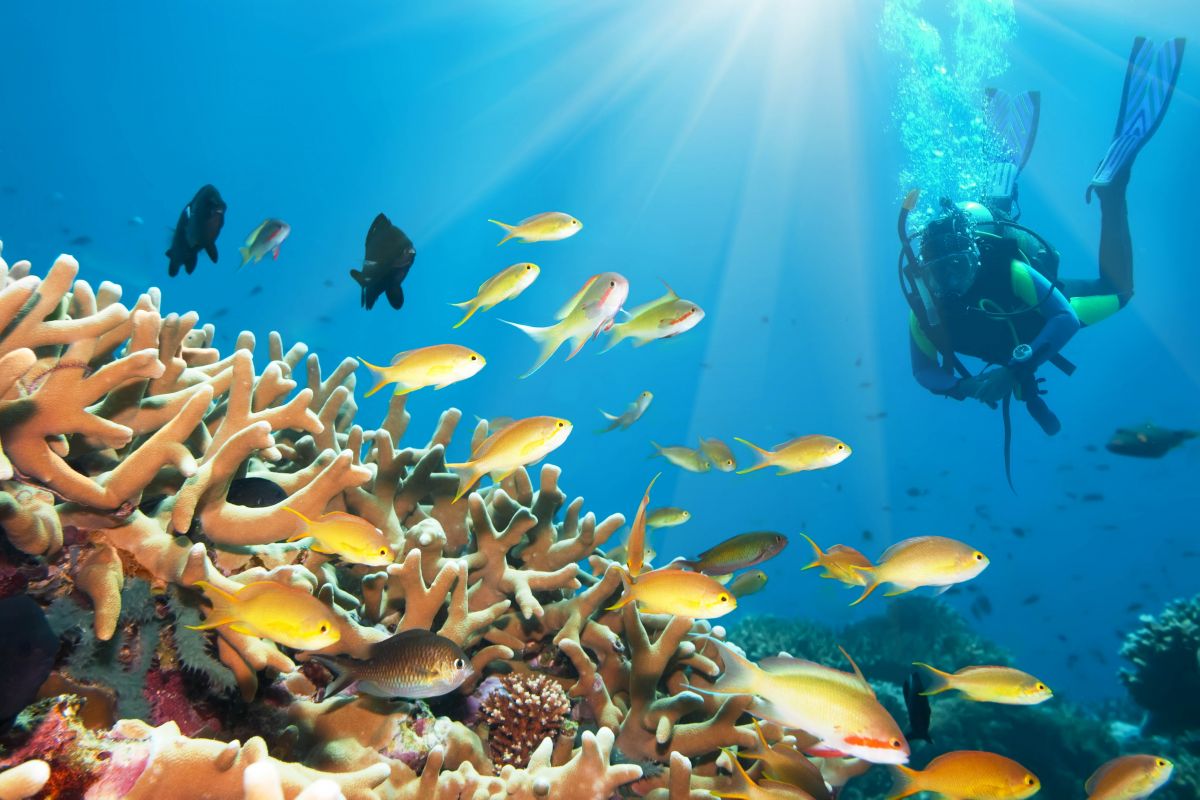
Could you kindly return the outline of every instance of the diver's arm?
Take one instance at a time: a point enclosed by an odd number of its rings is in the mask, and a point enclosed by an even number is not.
[[[913,376],[920,384],[932,393],[953,396],[952,391],[959,382],[951,367],[939,363],[936,357],[932,357],[924,352],[910,332],[909,342]]]
[[[1047,360],[1059,352],[1081,327],[1080,321],[1064,295],[1036,270],[1022,266],[1034,284],[1037,300],[1037,309],[1045,321],[1043,328],[1030,344],[1033,353],[1030,359],[1020,364],[1020,368],[1032,373]],[[1017,366],[1015,362],[1010,362],[1009,367]]]

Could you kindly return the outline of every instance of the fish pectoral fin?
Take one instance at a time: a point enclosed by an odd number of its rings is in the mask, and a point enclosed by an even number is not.
[[[911,587],[895,586],[897,587],[889,591],[884,594],[885,597],[892,597],[908,593],[914,590],[915,587]]]
[[[260,636],[253,630],[243,623],[239,622],[235,622],[229,625],[230,630],[245,635],[257,638]]]
[[[494,483],[500,483],[514,473],[516,469],[509,469],[507,470],[499,470],[491,472],[490,476]]]

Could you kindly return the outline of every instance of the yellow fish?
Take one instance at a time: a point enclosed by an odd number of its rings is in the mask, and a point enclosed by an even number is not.
[[[628,572],[621,572],[625,588],[624,594],[618,603],[607,610],[617,610],[635,600],[643,611],[700,619],[710,619],[723,616],[736,608],[737,602],[730,592],[712,578],[702,574],[670,569],[661,569],[644,573],[630,579]]]
[[[766,586],[768,579],[766,574],[761,570],[751,570],[735,577],[729,576],[719,576],[718,579],[725,578],[725,583],[734,597],[739,599],[759,592]]]
[[[758,697],[748,710],[752,715],[791,728],[799,728],[819,740],[818,747],[807,752],[817,755],[855,756],[874,763],[901,764],[908,761],[909,746],[895,721],[877,699],[874,692],[854,663],[843,651],[854,669],[853,674],[799,659],[783,657],[768,658],[754,664],[721,640],[709,637],[721,652],[724,671],[711,690],[692,689],[714,694],[752,694]]]
[[[734,800],[812,800],[812,795],[797,786],[773,779],[767,779],[758,784],[752,779],[741,765],[737,758],[752,758],[749,754],[735,753],[726,748],[721,748],[730,761],[734,776],[734,786],[726,790],[709,789],[708,793],[713,797]],[[821,779],[818,772],[817,779]]]
[[[651,445],[657,449],[656,455],[661,455],[671,463],[688,471],[700,473],[709,471],[711,465],[705,456],[699,451],[683,446],[672,446],[664,447],[652,441]]]
[[[851,586],[865,586],[868,582],[866,575],[859,568],[872,566],[871,561],[855,548],[839,544],[824,552],[807,534],[801,533],[814,550],[815,560],[803,567],[802,571],[821,566],[826,570],[820,577],[834,579]]]
[[[502,302],[516,298],[537,279],[541,269],[534,263],[522,262],[508,267],[485,281],[480,285],[475,296],[470,300],[460,303],[450,304],[456,307],[468,309],[465,316],[452,327],[459,328],[479,310],[487,311]]]
[[[733,453],[727,444],[717,438],[700,439],[701,450],[717,470],[724,472],[731,472],[736,470],[737,464]]]
[[[290,537],[285,541],[292,542],[311,537],[316,541],[308,549],[318,553],[339,555],[344,561],[369,566],[386,566],[395,560],[395,553],[383,533],[363,518],[344,512],[332,512],[324,514],[316,520],[311,520],[297,510],[284,506],[286,510],[303,520],[306,526],[305,530]]]
[[[742,438],[735,437],[735,440],[755,450],[761,458],[760,462],[749,468],[738,470],[737,474],[744,474],[771,466],[779,467],[778,475],[793,474],[797,472],[828,468],[844,461],[852,452],[849,446],[834,437],[816,434],[799,437],[777,446],[773,452],[759,447]]]
[[[338,642],[340,634],[333,611],[306,590],[272,581],[255,582],[244,585],[233,595],[203,580],[192,584],[201,589],[213,605],[202,625],[185,627],[195,630],[206,630],[228,625],[231,630],[250,636],[265,638],[297,650],[319,650]]]
[[[857,605],[884,583],[891,583],[895,588],[884,596],[893,596],[906,593],[920,587],[939,587],[939,594],[953,585],[970,580],[979,575],[991,563],[984,554],[964,543],[949,538],[936,536],[921,536],[902,541],[885,550],[876,567],[851,567],[867,575],[868,579],[864,593],[850,605]]]
[[[930,792],[948,800],[1022,800],[1036,794],[1041,787],[1038,778],[1017,762],[1002,756],[982,751],[954,751],[942,755],[932,760],[924,770],[919,771],[900,765],[894,766],[893,785],[888,800],[901,800],[921,792]]]
[[[361,358],[358,359],[373,373],[376,383],[364,396],[369,397],[390,383],[396,383],[395,394],[401,395],[432,385],[438,390],[473,376],[485,366],[486,361],[480,354],[463,346],[451,344],[442,344],[415,349],[400,353],[393,357],[390,365],[385,367],[372,364]]]
[[[1165,758],[1153,755],[1140,754],[1120,757],[1110,761],[1098,768],[1085,784],[1088,800],[1140,800],[1147,797],[1170,780],[1173,770],[1173,764]]]
[[[608,427],[598,430],[597,433],[609,432],[619,428],[623,430],[628,428],[640,419],[653,399],[653,393],[644,390],[620,415],[614,415],[600,409],[600,413],[609,421]]]
[[[690,512],[684,509],[675,507],[661,507],[648,512],[647,519],[648,527],[655,528],[674,527],[685,523],[690,520],[691,516]]]
[[[453,502],[461,498],[485,474],[491,473],[494,481],[499,482],[519,468],[536,463],[563,444],[574,428],[568,420],[553,417],[540,416],[521,419],[492,434],[479,445],[468,462],[447,464],[448,468],[459,470],[460,484]]]
[[[781,744],[773,748],[767,741],[757,719],[752,720],[761,747],[753,752],[738,751],[737,758],[760,761],[763,765],[763,776],[771,780],[802,789],[806,793],[803,797],[826,797],[830,796],[820,769],[811,761],[794,748]]]
[[[629,577],[634,578],[643,570],[644,558],[646,523],[646,511],[650,498],[650,493],[654,484],[662,474],[658,472],[648,485],[635,515],[631,528],[630,536],[627,543],[627,560]]]
[[[1001,666],[969,666],[951,674],[920,662],[914,662],[914,666],[924,669],[924,695],[934,695],[951,690],[959,691],[972,701],[1014,705],[1036,705],[1050,699],[1054,694],[1042,681],[1029,674],[1013,668]]]
[[[582,222],[563,212],[545,212],[526,218],[516,225],[511,225],[492,219],[487,220],[504,229],[506,233],[505,237],[497,244],[501,245],[514,237],[525,243],[562,240],[574,235],[582,229]]]
[[[667,294],[655,300],[637,307],[630,311],[628,321],[613,326],[609,343],[602,352],[606,352],[628,337],[634,339],[634,347],[640,347],[654,340],[674,337],[695,327],[704,317],[704,311],[694,302],[680,299],[668,285]]]

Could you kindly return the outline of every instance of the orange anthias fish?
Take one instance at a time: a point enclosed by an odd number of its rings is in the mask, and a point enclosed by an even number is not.
[[[868,582],[866,575],[855,567],[873,567],[870,560],[855,548],[842,544],[834,545],[824,552],[808,535],[802,534],[814,551],[815,560],[803,567],[802,571],[821,566],[826,570],[820,577],[834,579],[850,586],[865,586]]]
[[[1139,754],[1120,757],[1105,763],[1086,781],[1085,788],[1089,800],[1140,800],[1147,797],[1170,780],[1173,770],[1173,763],[1159,756]]]
[[[486,474],[491,473],[495,481],[500,481],[519,468],[533,464],[541,460],[566,441],[572,430],[572,424],[564,419],[542,416],[519,420],[487,437],[472,454],[471,459],[463,463],[450,463],[445,466],[459,471],[460,483],[454,502],[461,498]]]
[[[711,690],[695,689],[714,694],[753,694],[757,697],[748,710],[753,715],[787,727],[800,729],[819,739],[819,746],[809,751],[815,755],[856,756],[873,763],[902,764],[907,762],[910,750],[899,726],[877,699],[874,692],[851,659],[855,671],[851,674],[801,659],[780,657],[764,659],[756,665],[718,639],[710,638],[720,651],[725,670]]]
[[[317,520],[311,520],[297,510],[286,506],[283,508],[305,522],[304,530],[290,537],[285,541],[292,542],[311,537],[316,541],[308,548],[317,553],[337,555],[348,562],[370,566],[386,566],[395,560],[395,554],[389,542],[380,530],[363,518],[344,512],[332,512],[321,515]]]
[[[626,571],[621,573],[625,591],[621,600],[606,610],[617,610],[636,600],[642,611],[701,619],[711,619],[723,616],[736,608],[737,601],[730,591],[712,578],[702,574],[670,569],[661,569],[643,573],[632,579]]]
[[[709,789],[708,793],[713,797],[731,800],[817,800],[815,796],[796,786],[772,779],[767,779],[757,783],[752,779],[738,761],[739,754],[723,748],[722,750],[731,762],[734,785],[724,790]],[[829,797],[827,792],[823,797]]]
[[[970,580],[979,575],[990,563],[983,553],[957,540],[938,536],[921,536],[902,541],[885,550],[876,567],[851,567],[868,576],[865,592],[851,606],[860,603],[886,582],[896,587],[884,596],[893,596],[906,593],[920,587],[938,587],[941,592],[956,584]]]
[[[924,671],[925,695],[933,695],[955,689],[972,701],[1014,705],[1035,705],[1050,699],[1054,695],[1046,684],[1030,674],[1006,666],[972,666],[963,668],[952,674],[937,669],[927,664],[917,662],[913,664]]]
[[[814,434],[799,437],[778,445],[773,452],[757,446],[742,438],[734,437],[739,442],[753,449],[760,457],[760,462],[748,468],[737,470],[737,474],[744,474],[772,466],[778,467],[777,475],[789,475],[797,472],[824,469],[840,463],[850,456],[852,450],[845,443],[831,436]]]
[[[894,767],[894,782],[888,800],[901,800],[921,792],[931,792],[949,800],[1022,800],[1036,794],[1041,787],[1038,778],[1017,762],[1002,756],[982,751],[953,751],[933,759],[924,770],[915,770],[899,765]]]
[[[228,625],[231,630],[245,635],[265,638],[298,650],[316,650],[325,648],[339,640],[340,633],[333,610],[304,589],[272,581],[260,581],[244,585],[233,595],[205,581],[198,581],[193,585],[202,590],[213,606],[200,626],[185,626],[195,630],[206,630]]]
[[[359,357],[359,361],[371,371],[376,383],[363,397],[369,397],[390,383],[396,383],[395,394],[401,395],[429,386],[434,386],[439,390],[449,385],[472,377],[486,365],[485,359],[478,353],[468,348],[453,344],[442,344],[414,349],[400,353],[393,357],[389,366],[378,366]]]
[[[781,744],[773,748],[767,741],[757,720],[752,720],[759,739],[760,749],[753,752],[738,751],[737,758],[760,761],[763,765],[763,775],[770,780],[800,788],[813,800],[830,800],[831,794],[826,786],[825,780],[818,766],[795,749]]]
[[[635,578],[642,570],[644,563],[644,559],[646,523],[646,512],[650,497],[650,493],[654,484],[662,474],[658,472],[652,479],[646,489],[635,516],[627,544],[627,558],[628,570],[630,578]]]

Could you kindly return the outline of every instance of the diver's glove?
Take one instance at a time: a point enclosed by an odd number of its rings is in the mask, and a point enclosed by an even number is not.
[[[953,388],[957,391],[961,391],[965,397],[972,397],[990,406],[994,406],[1012,392],[1017,383],[1017,376],[1011,368],[1005,366],[1001,366],[962,380]]]
[[[1061,430],[1061,422],[1042,398],[1047,392],[1039,387],[1046,379],[1035,377],[1032,371],[1027,371],[1019,377],[1020,397],[1026,404],[1027,409],[1031,416],[1039,425],[1047,435],[1053,436]]]

